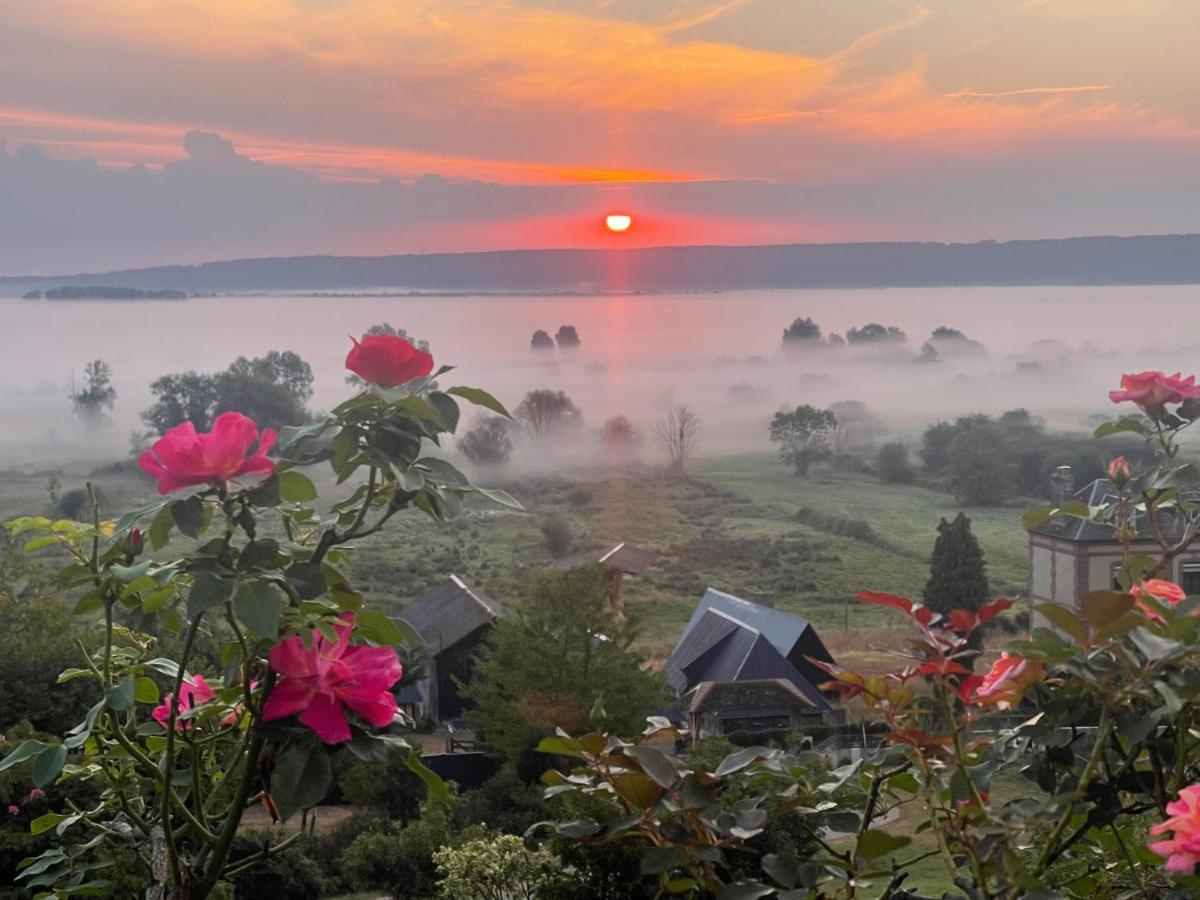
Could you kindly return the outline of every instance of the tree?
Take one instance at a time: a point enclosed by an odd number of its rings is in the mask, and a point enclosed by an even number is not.
[[[867,345],[885,343],[904,343],[907,339],[905,333],[899,328],[895,326],[887,326],[877,323],[869,323],[860,328],[850,328],[846,334],[846,339],[849,344]]]
[[[884,427],[883,421],[860,400],[845,400],[832,403],[829,408],[835,419],[835,425],[830,436],[830,444],[835,457],[840,457],[854,450],[863,450],[872,448],[876,436]]]
[[[793,411],[781,410],[776,413],[770,425],[769,433],[771,442],[779,444],[780,457],[785,463],[794,467],[797,475],[806,475],[812,462],[830,456],[829,442],[838,423],[832,411],[805,404],[797,407]]]
[[[606,450],[619,454],[626,454],[637,450],[642,444],[644,439],[641,431],[625,415],[617,415],[606,420],[599,431],[599,440]]]
[[[876,466],[880,478],[887,483],[895,483],[906,484],[914,480],[915,474],[910,462],[907,447],[901,442],[890,442],[882,445],[877,455]]]
[[[934,611],[945,614],[955,607],[975,612],[991,599],[983,552],[970,527],[970,519],[961,511],[952,522],[942,518],[937,528],[938,534],[932,554],[929,579],[924,589],[923,602]]]
[[[477,465],[497,465],[505,463],[510,459],[513,447],[508,431],[509,424],[507,420],[499,416],[479,418],[458,442],[458,448],[468,460]]]
[[[251,359],[239,357],[223,373],[205,374],[193,371],[164,375],[151,383],[151,392],[156,398],[155,403],[142,413],[142,419],[158,434],[189,420],[200,431],[208,430],[216,417],[225,411],[237,411],[253,419],[260,425],[274,428],[302,424],[310,418],[304,402],[312,395],[313,374],[308,363],[293,351],[272,351],[264,356]]]
[[[656,440],[669,458],[668,475],[679,478],[686,478],[686,462],[699,443],[702,430],[702,422],[698,415],[685,404],[673,403],[668,408],[667,413],[654,424],[654,432]]]
[[[822,345],[822,332],[820,326],[809,317],[797,318],[783,331],[782,344],[784,350],[790,352]]]
[[[992,419],[984,414],[973,414],[958,418],[954,423],[939,421],[927,428],[922,437],[921,457],[924,468],[932,474],[944,474],[950,469],[950,448],[955,438],[966,429],[979,425],[992,423]]]
[[[228,373],[236,377],[260,379],[282,387],[299,401],[305,402],[311,398],[313,392],[312,387],[314,378],[311,366],[293,351],[273,351],[268,352],[265,356],[249,360],[241,356],[230,365]]]
[[[602,697],[614,732],[636,734],[644,728],[644,718],[666,700],[667,691],[659,675],[645,670],[646,660],[630,648],[637,634],[634,624],[614,620],[609,608],[602,565],[594,563],[564,572],[548,570],[535,577],[529,599],[518,604],[513,614],[496,621],[490,646],[480,658],[474,678],[464,689],[474,708],[469,717],[481,727],[488,743],[509,761],[518,764],[541,736],[553,734],[556,727],[577,728],[585,725],[596,701]]]
[[[78,388],[72,375],[70,386],[70,399],[73,412],[87,427],[94,427],[104,421],[104,409],[112,411],[117,395],[116,389],[112,384],[112,369],[105,361],[97,359],[87,363],[84,367],[84,387]]]
[[[960,501],[972,505],[999,505],[1013,498],[1015,485],[1014,443],[1006,431],[993,423],[965,427],[953,440],[950,446],[950,487]]]
[[[379,335],[384,334],[401,337],[406,340],[416,348],[425,352],[430,352],[429,342],[409,335],[405,329],[395,327],[386,321],[372,326],[366,330],[365,335]],[[351,373],[346,376],[345,380],[348,385],[362,386],[366,383],[358,375]]]
[[[531,340],[531,349],[536,350],[552,350],[556,347],[554,341],[545,330],[539,329],[533,333]]]
[[[583,423],[582,412],[564,392],[547,389],[537,389],[527,393],[514,412],[515,418],[523,422],[532,440],[537,444],[543,444],[565,429],[581,427]]]
[[[558,330],[555,339],[557,345],[560,350],[573,350],[581,346],[581,341],[574,325],[561,325]]]
[[[568,521],[560,513],[552,512],[543,518],[540,524],[540,528],[545,546],[553,557],[558,558],[565,556],[572,549],[574,540]]]
[[[939,326],[932,331],[928,343],[936,352],[940,350],[948,356],[977,356],[986,355],[986,348],[980,342],[970,339],[961,331],[955,328],[944,326]]]

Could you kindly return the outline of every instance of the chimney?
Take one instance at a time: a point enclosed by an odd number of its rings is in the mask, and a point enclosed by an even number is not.
[[[1056,507],[1060,507],[1066,502],[1071,499],[1074,493],[1074,478],[1071,467],[1067,464],[1057,467],[1051,478],[1051,499]]]

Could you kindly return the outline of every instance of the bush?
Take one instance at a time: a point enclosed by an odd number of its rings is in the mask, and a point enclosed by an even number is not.
[[[911,465],[906,446],[899,442],[892,442],[881,446],[877,456],[876,467],[879,476],[885,483],[908,484],[915,478],[915,472]]]
[[[55,511],[59,517],[80,521],[91,521],[92,515],[88,493],[85,488],[74,488],[65,492],[58,498]],[[98,507],[103,509],[105,500],[103,492],[98,488],[94,488]]]
[[[546,848],[528,849],[520,838],[513,835],[501,835],[469,841],[458,847],[443,847],[433,855],[440,876],[438,896],[447,900],[540,900],[547,892],[567,880],[556,858]]]
[[[508,421],[498,416],[479,419],[463,436],[458,442],[458,449],[469,461],[477,465],[496,465],[505,463],[510,459],[513,447],[508,431]]]
[[[321,866],[305,853],[307,839],[303,839],[277,856],[271,856],[234,880],[234,900],[258,900],[269,896],[273,900],[307,900],[327,894],[328,886]],[[238,837],[233,854],[234,859],[244,858],[261,849],[265,842],[278,840],[277,836],[266,834],[259,836],[249,834]]]
[[[543,536],[544,545],[553,557],[558,558],[565,556],[572,549],[574,541],[570,526],[565,517],[558,513],[550,513],[543,518],[540,524],[540,529]]]

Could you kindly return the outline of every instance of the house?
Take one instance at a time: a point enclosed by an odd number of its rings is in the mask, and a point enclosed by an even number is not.
[[[469,587],[457,575],[451,575],[447,581],[429,590],[402,610],[399,617],[413,627],[424,644],[424,675],[420,680],[400,690],[396,701],[417,718],[428,718],[438,723],[461,717],[463,705],[456,679],[465,683],[471,678],[479,649],[490,633],[494,620],[503,613],[501,607],[482,592]]]
[[[1030,599],[1033,606],[1052,601],[1079,610],[1084,596],[1093,591],[1114,589],[1115,577],[1124,556],[1124,548],[1106,526],[1074,517],[1058,516],[1029,528]],[[1070,466],[1061,466],[1051,479],[1055,506],[1060,506],[1068,500],[1078,500],[1093,509],[1117,499],[1117,493],[1108,479],[1099,479],[1076,491]],[[1200,594],[1200,547],[1199,543],[1172,560],[1162,576],[1179,584],[1189,594]],[[1160,548],[1150,538],[1143,516],[1131,548],[1134,553],[1160,554]],[[1181,537],[1183,522],[1168,511],[1163,511],[1156,520],[1168,538],[1176,540]]]
[[[771,731],[791,732],[810,724],[820,724],[824,718],[821,710],[814,706],[812,698],[787,678],[775,678],[724,682],[702,682],[685,695],[689,731],[693,741],[727,735],[740,731],[752,732]]]
[[[555,567],[563,571],[591,563],[598,563],[605,569],[604,580],[609,607],[618,618],[624,618],[625,592],[625,576],[640,576],[654,564],[655,556],[651,553],[623,542],[598,553],[577,554],[560,561]]]
[[[829,662],[834,661],[810,623],[803,619],[709,587],[666,663],[666,678],[679,697],[686,699],[689,715],[711,724],[722,718],[742,721],[795,719],[807,715],[819,717],[833,712],[832,706],[816,685],[828,680],[828,674],[810,661],[810,657]],[[742,684],[744,689],[735,691],[724,686],[730,683]],[[780,680],[790,686],[786,690],[779,687]],[[802,702],[808,709],[795,706]]]

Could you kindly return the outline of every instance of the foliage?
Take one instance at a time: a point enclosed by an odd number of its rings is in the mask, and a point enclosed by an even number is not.
[[[518,764],[540,736],[553,733],[556,727],[579,728],[598,699],[611,706],[613,723],[622,729],[637,728],[640,722],[665,699],[665,687],[659,675],[644,671],[645,659],[629,648],[637,635],[636,623],[616,621],[610,611],[603,568],[595,563],[565,572],[545,571],[534,578],[530,597],[494,626],[492,644],[480,658],[473,681],[465,689],[473,708],[469,717],[480,726],[488,744],[513,764]]]
[[[552,350],[556,347],[554,341],[545,330],[539,329],[533,332],[530,344],[532,350]]]
[[[970,529],[970,519],[961,511],[952,522],[942,518],[937,528],[938,536],[935,542],[930,565],[930,577],[924,590],[923,603],[937,613],[948,614],[953,608],[963,608],[976,613],[990,598],[990,594],[983,551]]]
[[[830,441],[834,430],[837,426],[837,419],[831,411],[804,404],[792,410],[781,410],[776,413],[769,426],[770,441],[779,445],[779,454],[784,463],[793,467],[797,475],[806,475],[813,462],[829,457],[831,452]]]
[[[150,385],[156,399],[154,404],[142,413],[143,421],[158,434],[187,421],[191,421],[198,431],[208,431],[217,416],[226,411],[239,411],[263,426],[275,428],[302,424],[310,418],[304,404],[312,394],[312,373],[309,364],[292,351],[272,351],[264,356],[252,359],[238,358],[223,373],[203,374],[192,371],[161,376]]]
[[[907,447],[903,442],[890,442],[882,445],[876,457],[876,469],[879,476],[884,482],[894,484],[906,484],[913,481],[916,474],[910,462]]]
[[[822,328],[809,317],[795,319],[788,327],[783,330],[783,348],[788,351],[822,344]]]
[[[644,436],[637,426],[624,415],[617,415],[606,420],[601,427],[598,437],[601,444],[607,451],[618,454],[628,454],[637,450],[644,441]]]
[[[0,773],[30,762],[30,778],[37,789],[87,784],[94,796],[38,818],[33,830],[56,832],[51,849],[24,864],[21,881],[53,898],[107,889],[105,860],[132,846],[154,878],[153,896],[207,898],[223,884],[297,842],[299,832],[238,859],[234,851],[239,825],[252,795],[283,820],[322,801],[331,786],[334,753],[381,761],[396,751],[438,791],[442,785],[398,736],[374,731],[345,715],[349,708],[377,726],[388,725],[395,707],[386,685],[368,686],[361,662],[396,658],[389,646],[416,640],[383,615],[367,608],[347,577],[348,545],[377,532],[401,512],[416,509],[437,522],[451,520],[471,493],[515,506],[504,492],[479,489],[443,458],[424,452],[455,430],[460,415],[456,397],[501,413],[504,407],[486,393],[466,386],[437,391],[432,380],[449,368],[393,390],[372,385],[317,422],[280,433],[277,459],[259,461],[268,473],[248,482],[227,480],[246,461],[241,445],[194,442],[158,459],[166,471],[180,466],[179,476],[204,470],[212,479],[112,521],[100,518],[92,487],[87,521],[24,516],[5,524],[28,552],[52,547],[67,560],[57,579],[83,622],[99,625],[98,647],[82,646],[82,666],[63,670],[58,682],[86,686],[93,704],[62,739],[27,738],[0,760]],[[318,513],[316,488],[301,469],[327,463],[339,482],[351,482],[348,495]],[[197,670],[210,664],[199,647],[215,642],[224,678]],[[318,651],[328,665],[315,675],[317,694],[301,673]],[[160,637],[126,626],[124,621],[149,623]],[[302,378],[279,391],[306,391]]]
[[[527,393],[514,412],[515,417],[523,423],[531,439],[536,444],[544,444],[557,437],[564,431],[579,428],[583,423],[582,412],[564,392],[547,389],[537,389]]]
[[[552,557],[559,558],[570,552],[574,545],[574,539],[569,523],[565,517],[558,513],[552,512],[541,518],[540,527],[544,545]]]
[[[539,900],[567,880],[554,856],[544,848],[527,848],[521,839],[512,835],[499,835],[470,841],[456,847],[446,846],[435,852],[433,858],[439,873],[438,896],[447,900]]]
[[[956,436],[950,446],[950,461],[949,484],[954,494],[961,501],[970,505],[999,505],[1014,499],[1016,466],[1013,461],[1014,444],[1009,434],[997,425],[985,424],[969,428]]]
[[[908,338],[898,326],[885,326],[881,324],[872,322],[865,325],[860,328],[852,327],[846,331],[846,340],[851,345],[870,345],[891,343],[895,344],[904,343]]]
[[[84,364],[84,383],[82,387],[76,386],[73,377],[70,389],[70,398],[73,413],[86,425],[95,426],[104,420],[103,410],[113,410],[117,394],[116,390],[112,383],[112,367],[103,360],[97,359]]]
[[[234,878],[234,900],[258,900],[267,896],[274,900],[306,900],[325,895],[327,882],[321,867],[304,852],[306,843],[304,839],[279,854],[270,854],[272,834],[241,834],[235,844],[234,853],[240,857],[249,857],[266,849],[269,855],[265,861]]]
[[[555,341],[558,348],[565,351],[578,349],[581,345],[581,341],[574,325],[561,325],[557,331],[555,337]]]
[[[687,405],[673,402],[662,417],[655,422],[654,429],[655,439],[668,458],[668,474],[673,478],[687,479],[687,461],[699,445],[703,426],[700,417]]]
[[[498,416],[480,417],[457,443],[458,449],[468,460],[476,465],[499,465],[508,462],[512,454],[513,446],[509,433],[509,420]]]

